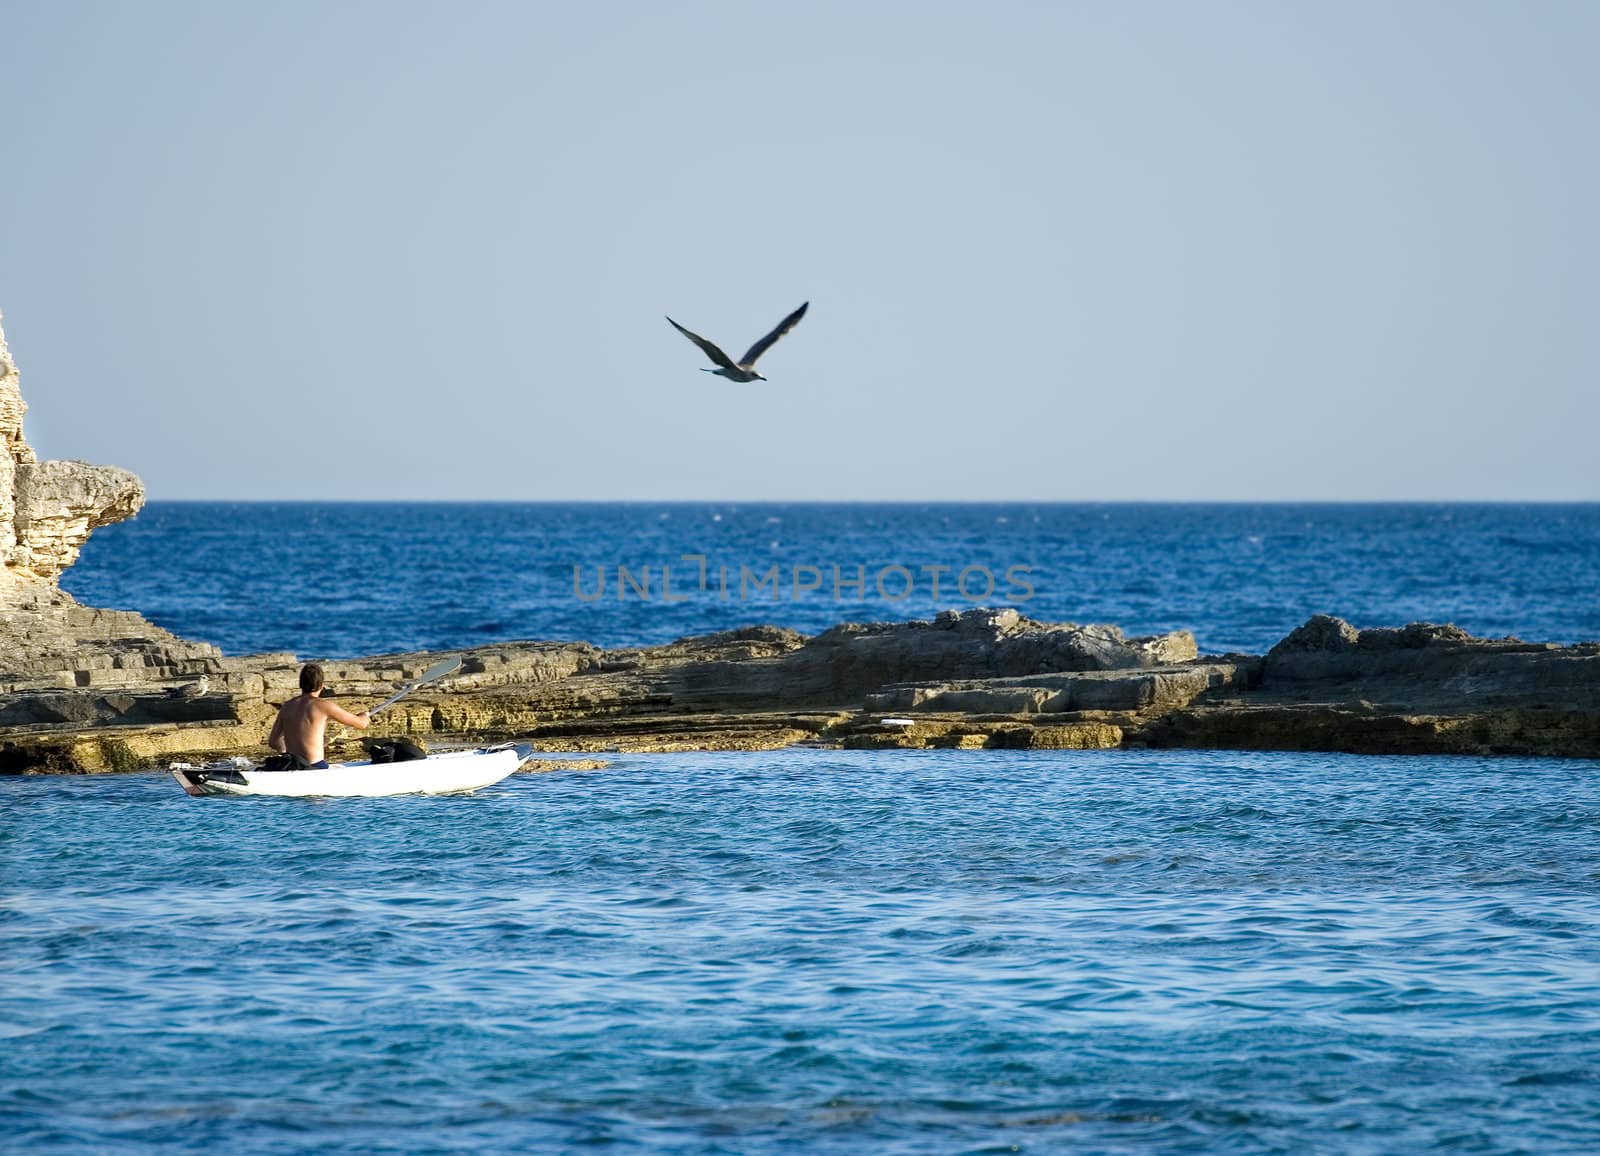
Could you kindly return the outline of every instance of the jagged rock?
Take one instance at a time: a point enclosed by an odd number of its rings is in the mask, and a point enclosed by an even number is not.
[[[18,371],[0,330],[0,691],[46,690],[53,687],[127,688],[206,672],[216,666],[221,654],[214,646],[182,640],[131,612],[85,608],[57,587],[56,578],[75,561],[83,543],[94,529],[134,515],[144,501],[143,487],[135,476],[118,468],[71,461],[39,461],[22,434],[26,406],[20,392]],[[40,710],[64,712],[58,721],[98,721],[117,711],[95,705],[93,697],[40,704]]]
[[[1344,652],[1355,648],[1359,634],[1350,624],[1336,617],[1318,614],[1312,617],[1304,624],[1293,631],[1271,649],[1269,655],[1284,655],[1296,652]]]
[[[52,581],[75,562],[83,544],[93,530],[133,516],[144,505],[143,487],[136,476],[119,468],[73,461],[48,461],[15,465],[12,543],[5,564],[25,578]]]
[[[1355,630],[1339,619],[1318,615],[1269,650],[1262,664],[1261,699],[1337,702],[1363,699],[1392,710],[1449,714],[1507,706],[1549,709],[1600,709],[1600,645],[1561,647],[1551,644],[1530,644],[1511,639],[1478,639],[1454,626],[1416,623],[1400,628]]]
[[[143,488],[136,476],[121,469],[72,461],[39,461],[22,434],[26,406],[21,395],[19,374],[0,328],[0,562],[0,600],[9,600],[6,588],[52,582],[77,559],[82,544],[94,529],[130,517],[144,504]]]
[[[1159,654],[1174,662],[1198,655],[1192,633],[1182,632],[1128,640],[1117,627],[1042,623],[1021,617],[1016,611],[979,608],[959,613],[947,611],[931,621],[840,625],[776,656],[751,660],[699,662],[682,667],[667,687],[677,703],[750,703],[780,699],[793,703],[855,706],[885,686],[913,682],[1004,678],[1055,672],[1149,667]]]
[[[13,588],[0,616],[0,692],[18,692],[59,687],[93,687],[111,689],[146,687],[158,682],[215,672],[221,664],[220,652],[210,644],[188,642],[152,624],[133,612],[86,608],[51,583],[35,582]]]

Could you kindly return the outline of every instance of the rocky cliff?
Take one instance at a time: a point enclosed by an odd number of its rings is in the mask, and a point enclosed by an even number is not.
[[[75,461],[40,461],[22,434],[25,411],[18,370],[0,329],[0,687],[90,685],[95,671],[136,671],[145,677],[176,677],[209,667],[220,654],[213,646],[184,642],[132,612],[86,609],[58,588],[57,579],[75,560],[92,530],[133,516],[145,502],[140,479],[124,469]]]
[[[28,594],[28,587],[52,582],[75,561],[84,542],[94,529],[131,517],[144,504],[144,490],[137,476],[119,468],[74,461],[40,461],[23,436],[23,420],[27,408],[20,391],[20,376],[0,328],[0,557],[4,564],[0,584],[0,597]]]

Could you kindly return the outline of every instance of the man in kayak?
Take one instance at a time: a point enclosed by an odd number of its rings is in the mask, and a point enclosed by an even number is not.
[[[263,765],[263,769],[290,769],[327,768],[323,744],[329,719],[363,731],[371,724],[370,712],[353,714],[320,697],[324,687],[324,672],[319,665],[311,663],[303,666],[299,674],[301,694],[283,704],[278,713],[267,741],[269,747],[285,756],[282,768]]]

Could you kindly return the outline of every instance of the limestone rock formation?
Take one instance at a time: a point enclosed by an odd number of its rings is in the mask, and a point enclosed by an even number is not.
[[[1600,644],[1564,646],[1507,639],[1479,639],[1452,625],[1415,622],[1403,627],[1357,630],[1338,618],[1317,615],[1274,646],[1263,660],[1260,698],[1281,701],[1362,701],[1416,712],[1504,707],[1600,710]]]
[[[60,574],[75,562],[83,543],[94,529],[133,516],[145,501],[140,479],[125,470],[73,461],[40,461],[23,436],[24,402],[20,392],[18,371],[0,330],[0,692],[58,688],[116,688],[191,675],[215,668],[220,652],[209,644],[185,642],[130,611],[90,609],[79,604],[56,585]],[[55,705],[42,706],[47,715]]]
[[[119,468],[76,461],[48,461],[16,465],[15,473],[13,543],[6,557],[6,565],[27,580],[53,581],[75,562],[83,544],[93,530],[133,516],[144,503],[143,487],[136,476]]]
[[[461,674],[412,694],[381,716],[370,735],[412,734],[437,742],[531,740],[546,751],[768,750],[789,745],[1026,749],[1134,746],[1363,751],[1373,753],[1533,754],[1600,757],[1600,645],[1551,646],[1471,638],[1454,628],[1424,624],[1358,632],[1336,619],[1317,619],[1293,633],[1266,657],[1197,658],[1186,634],[1126,640],[1113,628],[1031,622],[1009,612],[975,610],[926,622],[842,625],[811,638],[778,627],[752,627],[646,648],[606,651],[584,643],[502,643],[463,652]],[[164,758],[258,754],[275,707],[297,691],[295,655],[183,656],[181,639],[158,644],[136,615],[76,608],[79,651],[57,681],[0,687],[0,772],[136,770]],[[327,662],[328,684],[341,701],[365,706],[417,677],[442,654],[416,653]],[[179,669],[210,672],[208,695],[185,698],[161,683]],[[352,731],[329,746],[333,758],[360,755]]]
[[[1010,678],[1063,672],[1131,669],[1192,660],[1198,655],[1193,635],[1184,631],[1127,640],[1116,626],[1036,622],[1008,609],[975,608],[964,612],[946,611],[931,621],[840,625],[773,656],[753,660],[703,661],[682,669],[669,686],[674,700],[683,704],[785,701],[790,704],[813,706],[859,705],[865,696],[889,685],[914,682]]]
[[[0,330],[0,562],[0,600],[13,601],[26,587],[55,581],[76,559],[83,543],[94,529],[132,516],[144,503],[143,487],[136,476],[119,468],[72,461],[39,461],[23,437],[23,417],[27,409],[20,392],[18,371]]]

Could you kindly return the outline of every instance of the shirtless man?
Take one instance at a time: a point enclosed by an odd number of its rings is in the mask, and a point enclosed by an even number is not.
[[[266,742],[271,749],[294,756],[310,768],[326,768],[324,739],[327,721],[332,720],[357,729],[366,729],[371,723],[370,713],[365,711],[353,715],[331,701],[325,701],[320,696],[324,686],[324,672],[318,664],[305,664],[298,675],[302,694],[282,704]]]

